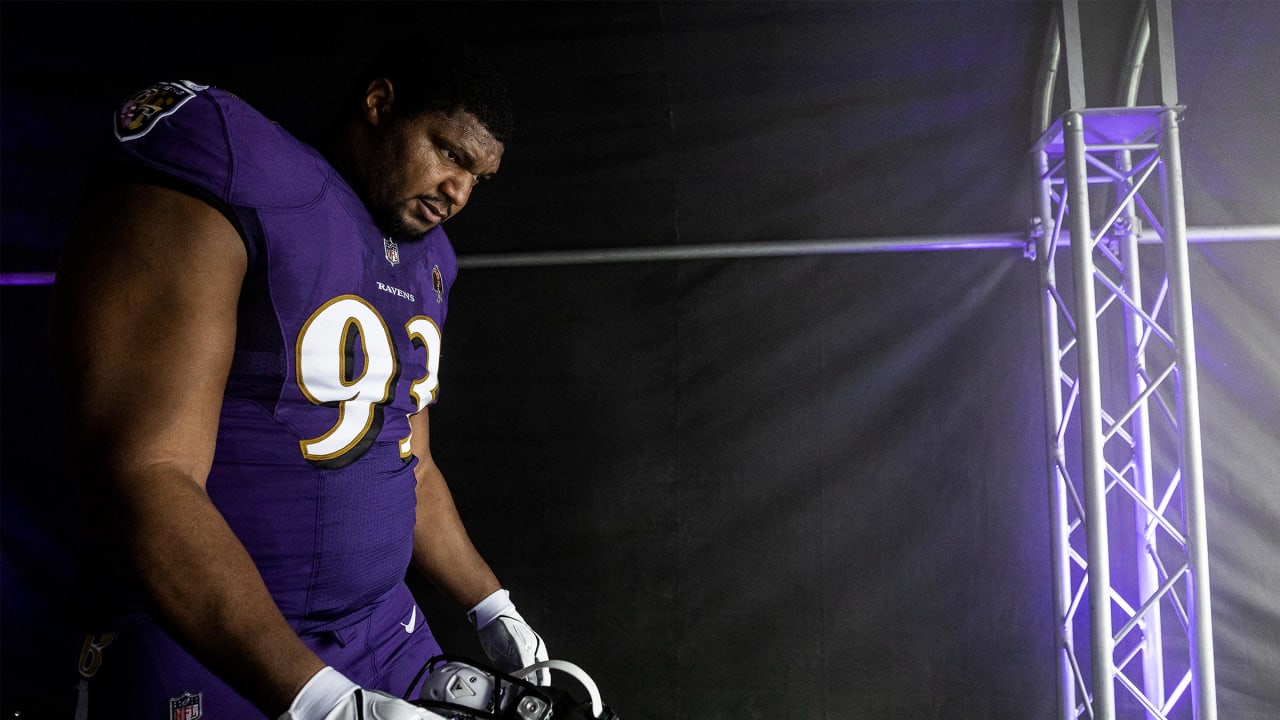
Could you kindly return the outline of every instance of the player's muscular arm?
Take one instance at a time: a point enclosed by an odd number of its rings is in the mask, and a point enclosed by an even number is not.
[[[415,469],[416,478],[417,512],[414,534],[414,565],[461,608],[470,608],[500,587],[497,578],[473,545],[458,513],[444,478],[430,454],[428,411],[424,409],[410,417],[412,453],[419,459]]]
[[[53,335],[72,438],[76,472],[92,522],[90,541],[108,544],[126,576],[152,600],[155,613],[189,649],[273,717],[286,709],[295,693],[323,664],[298,639],[275,606],[250,558],[205,493],[223,392],[233,352],[239,290],[246,268],[246,252],[231,222],[207,204],[174,190],[137,184],[110,189],[93,200],[65,254],[56,282]]]

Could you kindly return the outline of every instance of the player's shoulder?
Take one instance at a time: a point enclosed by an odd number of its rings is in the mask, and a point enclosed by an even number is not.
[[[328,166],[318,153],[231,91],[184,80],[157,82],[133,94],[120,106],[115,117],[115,136],[124,155],[131,160],[171,174],[199,186],[227,202],[237,205],[288,207],[303,205],[314,200],[326,182]]]

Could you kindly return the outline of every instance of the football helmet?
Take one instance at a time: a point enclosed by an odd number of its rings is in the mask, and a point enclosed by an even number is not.
[[[421,671],[426,674],[419,697],[413,703],[452,720],[552,720],[619,720],[615,712],[603,703],[597,687],[588,674],[575,664],[561,660],[551,659],[535,663],[512,673],[505,673],[470,659],[446,654],[433,657]],[[526,679],[540,672],[553,670],[573,677],[588,696],[582,699],[553,682],[549,685],[538,685]]]

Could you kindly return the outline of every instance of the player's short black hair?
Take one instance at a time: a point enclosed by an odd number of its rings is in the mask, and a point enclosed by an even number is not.
[[[373,58],[360,77],[358,89],[361,94],[371,81],[378,78],[389,78],[394,89],[396,110],[412,116],[427,112],[451,113],[462,109],[474,115],[500,143],[508,144],[514,129],[513,113],[506,85],[494,66],[476,48],[460,42],[435,40],[430,42],[401,41]]]

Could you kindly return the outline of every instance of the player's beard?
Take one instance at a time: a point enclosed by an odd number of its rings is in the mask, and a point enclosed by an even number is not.
[[[383,233],[398,240],[417,240],[429,230],[416,215],[418,197],[404,197],[399,195],[403,185],[398,180],[403,176],[402,149],[392,136],[382,138],[376,146],[366,166],[363,181],[363,195],[368,211]]]
[[[429,229],[423,227],[421,222],[414,219],[412,212],[417,203],[416,198],[403,199],[391,196],[393,189],[385,180],[390,167],[374,167],[371,186],[366,196],[366,201],[370,213],[382,232],[398,240],[408,240],[420,238]]]
[[[415,219],[412,214],[418,202],[416,198],[401,200],[383,206],[380,211],[384,217],[380,218],[375,214],[375,218],[383,231],[397,240],[417,240],[429,230],[421,221]]]

